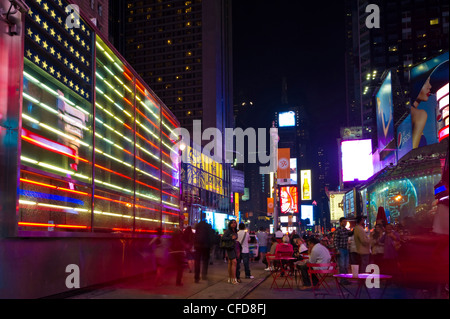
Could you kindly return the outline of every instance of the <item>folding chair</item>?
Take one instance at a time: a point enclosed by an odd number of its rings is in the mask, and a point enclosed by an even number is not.
[[[337,263],[322,263],[318,264],[308,263],[308,272],[310,279],[313,291],[315,297],[320,294],[325,295],[327,294],[332,295],[331,287],[329,285],[326,280],[329,278],[333,278],[333,275],[338,273],[337,267]],[[327,293],[318,293],[316,292],[321,286]],[[313,279],[313,273],[317,278],[318,282],[314,286]],[[327,269],[320,269],[325,268]]]
[[[275,285],[279,289],[277,282],[276,282],[279,277],[284,277],[284,281],[282,287],[283,289],[287,281],[289,287],[292,288],[289,280],[293,280],[292,276],[294,269],[292,263],[294,259],[292,256],[294,251],[292,245],[288,244],[278,244],[276,248],[275,254],[272,259],[272,264],[273,268],[272,273],[273,280],[271,288]],[[284,260],[281,258],[292,258],[292,260],[292,261],[288,260]]]

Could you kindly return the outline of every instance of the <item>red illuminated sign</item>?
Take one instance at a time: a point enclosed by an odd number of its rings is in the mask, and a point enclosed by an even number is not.
[[[298,192],[297,187],[291,187],[283,186],[285,187],[281,187],[280,193],[281,213],[285,214],[290,213],[298,213]]]

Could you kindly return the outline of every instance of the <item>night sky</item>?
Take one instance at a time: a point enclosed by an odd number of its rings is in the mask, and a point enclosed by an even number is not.
[[[248,123],[249,126],[262,127],[269,127],[273,112],[281,105],[281,87],[283,77],[287,78],[289,105],[295,106],[304,105],[311,121],[311,135],[313,144],[319,143],[328,149],[327,154],[331,162],[337,162],[337,145],[336,140],[339,136],[339,128],[346,124],[344,56],[345,49],[344,44],[345,37],[344,24],[345,15],[343,1],[306,1],[284,0],[270,1],[241,0],[233,2],[234,95],[237,103],[242,95],[254,101],[258,110],[255,114],[254,123]],[[332,171],[333,177],[337,178],[337,171]]]

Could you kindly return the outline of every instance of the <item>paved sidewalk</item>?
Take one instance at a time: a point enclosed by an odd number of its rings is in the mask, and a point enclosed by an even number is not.
[[[214,260],[214,264],[209,266],[207,280],[202,280],[198,283],[194,283],[194,273],[189,273],[188,269],[185,269],[183,280],[183,286],[179,287],[175,285],[175,275],[172,270],[166,274],[166,281],[161,285],[156,285],[154,279],[154,273],[127,279],[110,285],[104,285],[100,287],[92,287],[88,289],[82,289],[76,294],[66,297],[70,299],[239,299],[243,298],[265,280],[271,273],[264,271],[265,265],[260,263],[250,263],[251,274],[256,278],[250,279],[241,278],[242,282],[237,285],[233,285],[227,282],[227,264],[222,260]],[[241,264],[241,273],[243,276],[243,264]]]

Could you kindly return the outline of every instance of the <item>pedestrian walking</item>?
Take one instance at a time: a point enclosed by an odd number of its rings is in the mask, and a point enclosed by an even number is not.
[[[185,246],[183,240],[183,231],[176,229],[172,235],[171,242],[169,251],[170,259],[171,263],[176,272],[176,286],[183,286],[182,280],[183,276],[184,267],[185,259]]]
[[[383,272],[382,268],[383,269],[382,265],[384,257],[384,243],[380,242],[384,234],[384,230],[383,225],[382,223],[377,223],[375,226],[374,231],[370,234],[371,248],[371,262],[379,266],[380,270]]]
[[[264,259],[266,254],[268,250],[267,248],[268,244],[268,234],[264,229],[263,227],[260,227],[260,230],[256,233],[257,239],[258,237],[259,249],[259,254],[261,262],[264,263]]]
[[[212,242],[212,230],[211,226],[205,220],[201,220],[195,227],[194,243],[195,254],[194,265],[195,270],[194,275],[195,284],[200,281],[200,271],[201,269],[202,280],[207,280],[207,275],[210,255],[210,251]]]
[[[165,276],[164,276],[168,261],[169,257],[168,252],[168,244],[162,236],[163,232],[162,228],[157,228],[157,235],[149,244],[153,253],[154,260],[156,267],[155,285],[158,286],[163,285]]]
[[[237,240],[241,249],[239,256],[237,260],[236,271],[236,277],[238,282],[241,282],[240,277],[240,265],[242,260],[244,265],[245,275],[245,279],[251,279],[255,278],[251,274],[249,262],[250,257],[249,248],[249,243],[250,237],[247,230],[245,228],[245,224],[240,222],[239,227],[238,236]]]
[[[383,261],[385,268],[384,273],[391,275],[398,275],[398,251],[401,246],[401,242],[400,237],[398,233],[394,231],[392,224],[387,224],[385,229],[385,233],[380,240],[381,243],[384,243],[384,257]]]
[[[341,217],[339,221],[339,227],[335,230],[333,242],[336,253],[338,265],[339,273],[342,274],[347,274],[349,266],[349,245],[348,241],[349,237],[353,236],[353,232],[348,230],[346,227],[347,221],[346,217]],[[342,279],[340,284],[349,284],[348,280]]]
[[[194,236],[191,225],[189,226],[184,230],[183,234],[183,238],[182,239],[185,246],[186,261],[187,261],[189,271],[191,274],[194,270]]]
[[[222,237],[222,241],[225,247],[228,260],[228,283],[235,284],[239,284],[236,277],[236,273],[237,259],[239,253],[236,246],[237,245],[236,241],[238,237],[237,230],[237,224],[236,220],[231,220],[228,225],[228,229],[225,232]]]
[[[364,228],[365,220],[363,216],[358,216],[356,220],[356,225],[354,228],[354,239],[359,260],[359,269],[360,273],[364,273],[370,261],[370,239],[366,233]]]

